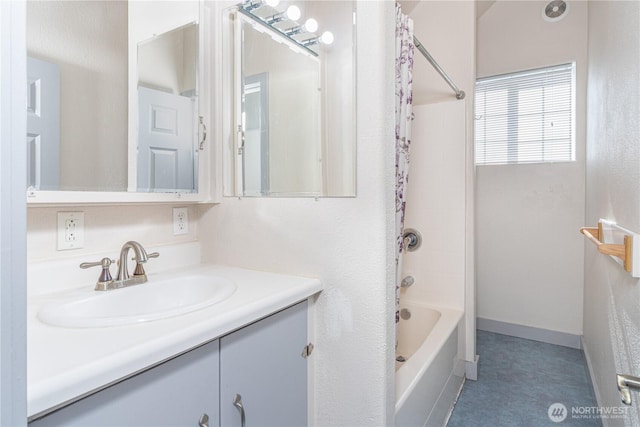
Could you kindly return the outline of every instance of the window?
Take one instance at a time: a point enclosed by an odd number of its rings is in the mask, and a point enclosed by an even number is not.
[[[476,83],[475,129],[475,157],[477,165],[525,163],[562,162],[575,161],[574,121],[575,63],[479,79]]]

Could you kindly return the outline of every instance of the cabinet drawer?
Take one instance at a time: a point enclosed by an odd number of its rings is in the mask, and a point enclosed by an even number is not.
[[[186,353],[80,400],[77,402],[30,423],[29,427],[62,426],[106,426],[121,427],[160,426],[197,426],[201,415],[205,413],[209,416],[209,426],[217,426],[219,418],[219,343],[217,340]]]

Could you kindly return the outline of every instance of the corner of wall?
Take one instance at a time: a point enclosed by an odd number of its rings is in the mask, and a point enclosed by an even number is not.
[[[312,416],[313,425],[393,425],[395,413],[394,384],[394,242],[395,184],[394,119],[394,2],[356,2],[357,103],[357,196],[342,198],[223,198],[220,204],[209,208],[198,208],[203,216],[198,229],[205,261],[261,270],[316,277],[322,281],[324,289],[315,303],[316,369],[313,380],[315,403]],[[367,399],[352,399],[367,388]]]

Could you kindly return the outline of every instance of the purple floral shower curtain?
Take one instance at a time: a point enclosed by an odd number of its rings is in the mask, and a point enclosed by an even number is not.
[[[402,261],[404,219],[405,209],[406,185],[408,181],[409,157],[409,150],[411,139],[412,102],[412,75],[414,51],[413,32],[413,21],[401,11],[400,5],[396,3],[396,49],[395,67],[396,81],[395,86],[396,102],[395,106],[396,162],[396,237],[397,241],[395,294],[396,298],[396,325],[399,321],[399,303]]]

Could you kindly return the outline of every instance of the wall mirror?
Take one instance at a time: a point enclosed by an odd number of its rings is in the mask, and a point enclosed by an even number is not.
[[[35,198],[39,192],[138,192],[197,193],[200,169],[199,142],[204,133],[199,120],[203,113],[202,102],[198,96],[200,81],[200,1],[111,1],[80,0],[76,1],[27,1],[28,113],[28,195]]]
[[[239,4],[227,11],[228,24],[226,49],[230,58],[229,87],[233,92],[227,97],[234,110],[228,121],[229,130],[225,152],[225,195],[252,197],[333,197],[356,196],[355,78],[355,1],[315,1],[289,2],[251,0]]]
[[[138,82],[137,86],[138,120],[136,171],[136,181],[135,185],[130,181],[130,186],[144,192],[159,191],[195,191],[197,186],[198,131],[197,76],[197,37],[198,25],[194,22],[154,37],[150,40],[138,43],[137,54]]]

